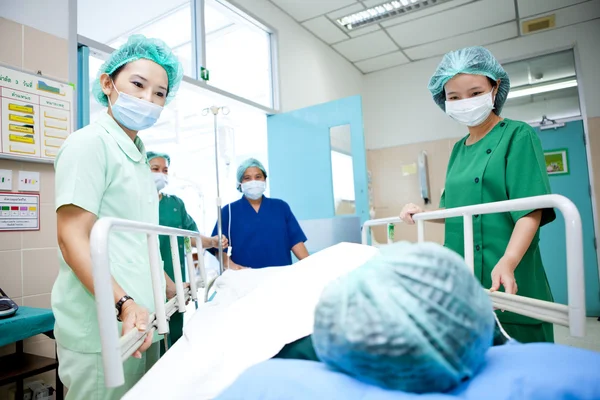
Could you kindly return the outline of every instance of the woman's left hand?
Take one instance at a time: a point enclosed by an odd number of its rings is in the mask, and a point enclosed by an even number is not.
[[[491,272],[492,281],[492,285],[489,292],[494,292],[499,290],[501,285],[504,287],[505,293],[512,294],[516,294],[518,290],[517,283],[515,279],[514,272],[518,264],[513,260],[505,256],[503,256]]]
[[[211,238],[211,243],[213,248],[218,248],[219,246],[219,239],[218,235]],[[221,239],[222,248],[227,248],[228,246],[228,239],[224,236],[222,234]]]

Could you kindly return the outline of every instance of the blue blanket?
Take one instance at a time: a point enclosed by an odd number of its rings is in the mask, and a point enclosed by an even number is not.
[[[359,381],[342,373],[329,369],[325,364],[311,361],[274,359],[259,364],[246,371],[216,399],[223,400],[245,399],[278,400],[314,399],[343,400],[448,400],[456,399],[481,400],[600,400],[600,353],[552,344],[538,343],[533,344],[518,344],[493,347],[488,351],[484,368],[472,379],[449,393],[420,395],[382,389]]]

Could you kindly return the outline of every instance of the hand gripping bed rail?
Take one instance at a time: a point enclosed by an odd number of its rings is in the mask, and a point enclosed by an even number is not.
[[[424,221],[461,217],[464,221],[464,254],[466,263],[472,270],[474,266],[473,216],[477,215],[550,208],[557,208],[562,214],[565,221],[568,296],[568,306],[560,304],[499,292],[489,293],[491,297],[495,308],[513,312],[544,321],[569,327],[571,336],[578,337],[584,337],[586,312],[585,305],[582,227],[580,215],[576,207],[568,198],[558,195],[545,195],[539,196],[428,212],[419,213],[413,216],[418,228],[418,242],[424,242]],[[366,221],[363,226],[362,233],[362,243],[367,245],[367,239],[372,226],[393,224],[402,222],[399,217],[393,217]]]
[[[123,363],[143,342],[147,334],[152,334],[154,330],[163,335],[168,333],[168,318],[176,312],[184,312],[189,299],[197,301],[198,283],[195,278],[195,271],[191,253],[187,251],[187,263],[190,288],[184,288],[177,243],[177,237],[195,238],[198,243],[202,243],[200,234],[196,232],[127,220],[112,218],[101,218],[94,224],[90,238],[90,245],[93,268],[94,291],[99,324],[103,363],[105,374],[105,385],[110,388],[124,385]],[[134,329],[120,339],[115,312],[114,297],[110,271],[109,242],[110,233],[115,231],[141,233],[147,235],[150,269],[153,288],[155,312],[151,314],[147,331],[142,333]],[[164,271],[160,263],[158,235],[170,236],[170,240],[177,295],[166,303],[162,282]],[[206,283],[206,276],[202,257],[199,253],[198,259],[202,282]]]

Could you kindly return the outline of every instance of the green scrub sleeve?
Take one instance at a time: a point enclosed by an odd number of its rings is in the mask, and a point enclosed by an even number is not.
[[[507,155],[506,166],[506,187],[509,200],[551,194],[551,190],[543,153],[541,142],[535,131],[528,125],[523,125],[520,129],[520,131],[515,133]],[[553,221],[556,217],[554,209],[543,209],[540,227]],[[514,223],[524,216],[528,215],[536,209],[513,212],[510,213]]]

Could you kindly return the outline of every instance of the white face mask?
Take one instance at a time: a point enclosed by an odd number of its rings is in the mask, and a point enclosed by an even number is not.
[[[113,116],[120,124],[129,129],[135,131],[143,130],[151,127],[157,122],[161,114],[163,107],[119,91],[112,82],[113,86],[118,93],[118,97],[114,104],[111,103],[109,97],[108,99],[112,112]]]
[[[152,173],[157,189],[157,191],[160,191],[165,188],[168,184],[168,176],[162,173],[154,172]]]
[[[494,108],[494,100],[492,96],[493,89],[491,92],[474,97],[461,100],[451,101],[445,101],[446,112],[449,116],[458,122],[471,127],[480,125],[487,119]]]
[[[252,180],[254,181],[245,182],[241,184],[242,191],[246,197],[252,200],[256,200],[261,198],[266,189],[266,182],[262,181]]]

